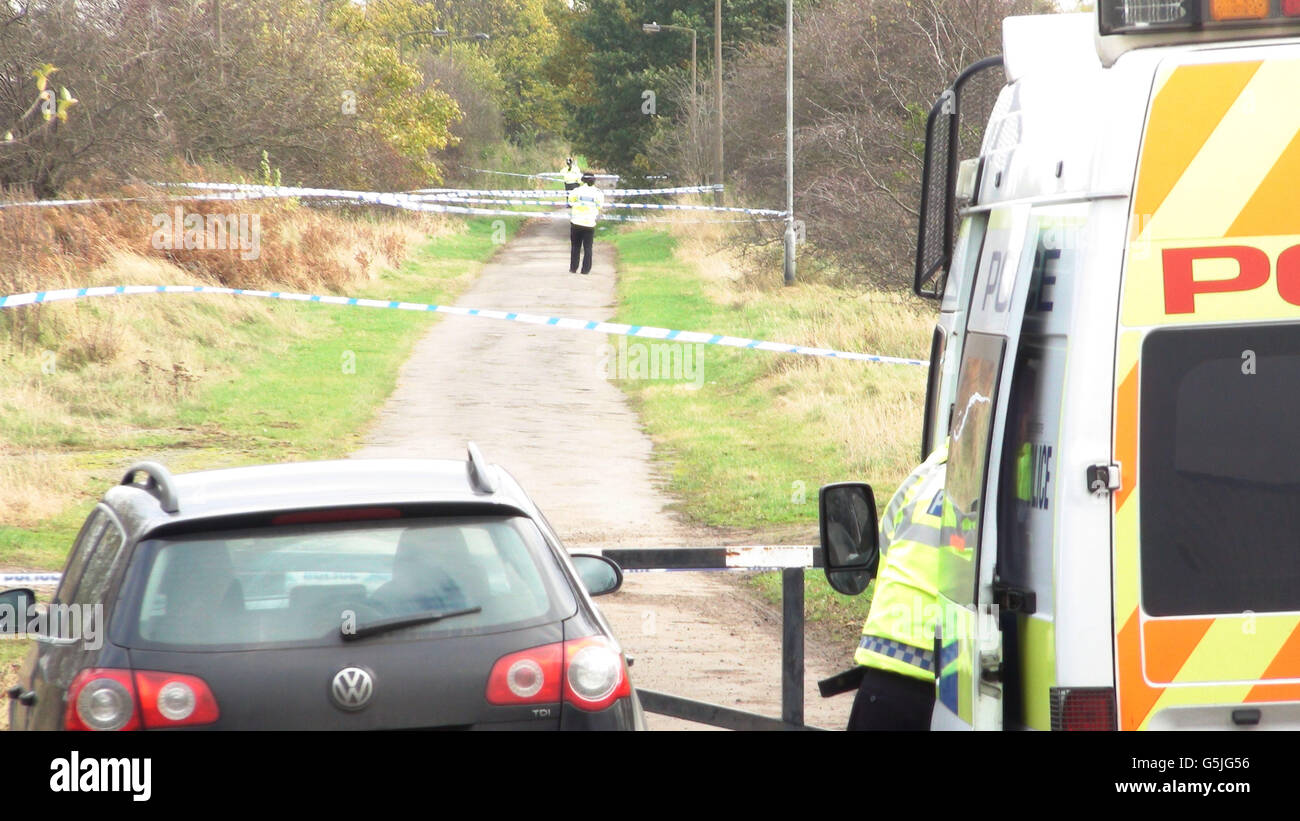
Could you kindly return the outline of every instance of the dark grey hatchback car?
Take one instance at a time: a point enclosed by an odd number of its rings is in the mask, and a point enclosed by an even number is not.
[[[621,650],[591,597],[619,589],[623,573],[602,556],[569,555],[539,510],[505,470],[485,462],[472,444],[468,461],[364,460],[274,465],[172,475],[155,463],[138,464],[99,503],[76,539],[54,600],[40,612],[64,614],[61,624],[39,635],[14,687],[9,690],[11,729],[478,729],[547,730],[643,729],[645,720]],[[3,602],[31,601],[27,591],[6,591]],[[106,629],[92,642],[95,620]]]

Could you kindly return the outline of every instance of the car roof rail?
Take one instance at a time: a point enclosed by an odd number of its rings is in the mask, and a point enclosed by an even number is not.
[[[158,499],[164,512],[176,514],[179,510],[179,503],[172,474],[166,467],[159,463],[151,461],[143,461],[134,464],[128,469],[122,480],[121,485],[132,486],[150,493]],[[149,479],[143,484],[137,484],[135,480],[138,473],[145,473]]]
[[[498,488],[497,478],[476,444],[470,441],[467,446],[468,454],[468,460],[467,465],[470,484],[478,493],[491,494],[497,492]]]

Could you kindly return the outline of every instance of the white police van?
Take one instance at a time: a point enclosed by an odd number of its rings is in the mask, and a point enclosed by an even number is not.
[[[1096,14],[1045,15],[1004,20],[1004,55],[968,68],[931,112],[916,273],[916,292],[942,298],[927,397],[924,452],[950,437],[941,550],[936,728],[1051,729],[1300,728],[1300,256],[1300,0],[1101,0]],[[959,163],[963,89],[970,78],[1001,70],[1006,79],[985,127],[979,156]]]

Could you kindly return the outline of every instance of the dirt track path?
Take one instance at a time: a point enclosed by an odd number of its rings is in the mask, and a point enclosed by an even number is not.
[[[448,316],[421,339],[358,456],[464,458],[466,441],[476,441],[488,459],[505,466],[534,498],[569,547],[703,545],[727,541],[718,534],[686,526],[667,510],[670,500],[656,481],[651,465],[652,446],[621,391],[606,380],[599,363],[607,339],[602,335],[481,319]],[[597,600],[634,663],[632,680],[640,686],[777,716],[780,708],[780,614],[760,604],[725,573],[630,573],[621,592]],[[457,304],[601,320],[612,315],[615,281],[612,248],[598,243],[592,275],[568,274],[568,223],[538,220],[529,224],[486,267]],[[816,695],[815,680],[839,670],[850,661],[844,648],[817,648],[808,637],[806,721],[829,729],[845,726],[850,696],[825,701]],[[649,715],[652,729],[686,729],[698,726]]]

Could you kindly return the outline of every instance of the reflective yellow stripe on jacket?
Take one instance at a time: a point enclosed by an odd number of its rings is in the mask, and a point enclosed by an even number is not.
[[[935,627],[941,617],[937,597],[938,546],[940,536],[942,497],[947,451],[944,445],[913,472],[894,495],[881,518],[881,558],[875,581],[875,591],[855,657],[856,663],[924,680],[933,680],[935,673],[933,650]]]
[[[570,218],[573,225],[584,227],[595,227],[604,198],[603,193],[592,185],[584,184],[569,192],[568,201],[571,207]]]

